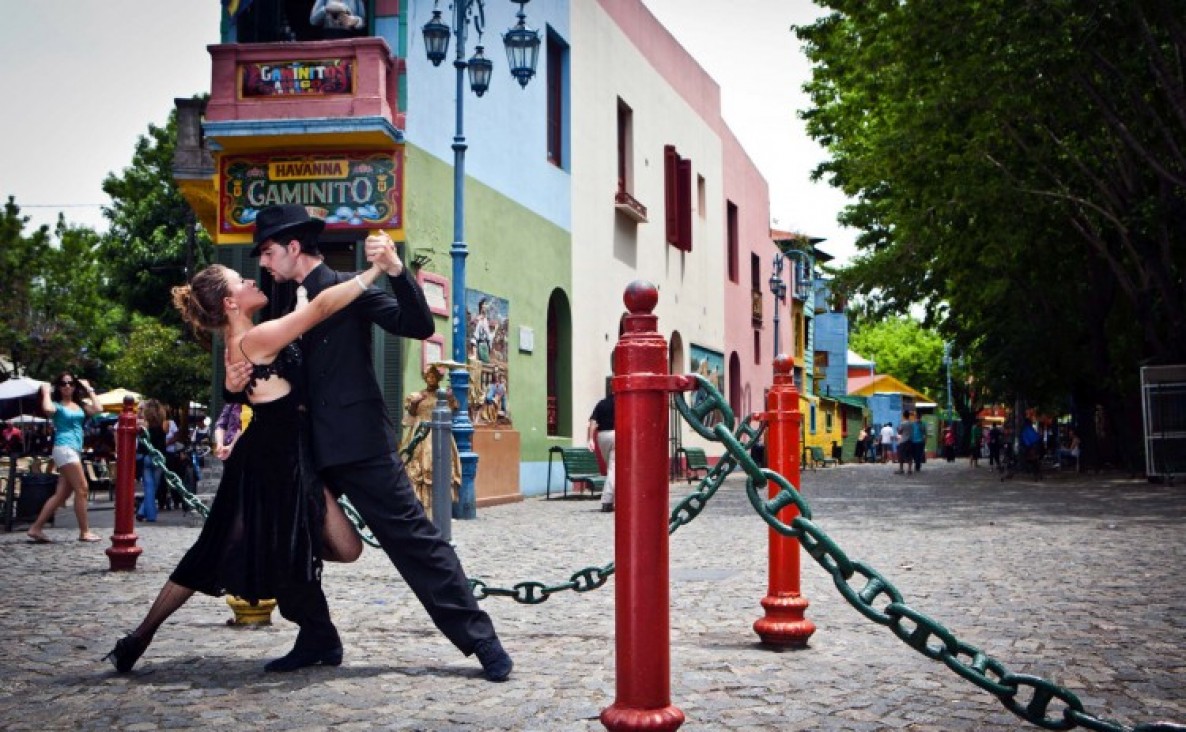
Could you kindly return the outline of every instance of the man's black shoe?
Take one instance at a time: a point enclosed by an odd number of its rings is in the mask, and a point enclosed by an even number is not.
[[[342,663],[343,655],[343,648],[339,646],[328,650],[294,649],[284,656],[268,662],[265,666],[265,672],[291,672],[306,667],[316,665],[338,666]]]
[[[475,646],[475,653],[483,668],[485,678],[492,682],[504,682],[509,676],[513,668],[513,661],[503,648],[497,637],[479,640]]]

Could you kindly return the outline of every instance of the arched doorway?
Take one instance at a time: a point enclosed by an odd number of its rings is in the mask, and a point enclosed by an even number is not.
[[[740,359],[736,351],[730,353],[727,376],[728,382],[727,386],[728,396],[728,402],[736,417],[743,418],[742,387],[742,381]]]
[[[550,437],[571,437],[573,420],[572,405],[572,360],[571,311],[568,297],[562,289],[554,289],[549,298],[547,312],[546,415],[546,434]]]
[[[675,480],[683,477],[684,470],[681,464],[678,451],[682,446],[682,418],[675,406],[674,396],[670,402],[669,429],[669,480]],[[677,331],[672,331],[669,340],[669,374],[682,374],[687,372],[685,349],[681,334]]]

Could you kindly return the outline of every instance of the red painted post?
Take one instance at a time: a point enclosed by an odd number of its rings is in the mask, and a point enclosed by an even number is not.
[[[614,373],[616,454],[615,503],[615,637],[616,697],[614,703],[602,711],[599,719],[608,730],[675,730],[684,722],[684,713],[670,703],[669,567],[668,542],[669,489],[668,478],[668,406],[672,380],[667,371],[667,343],[657,330],[657,317],[652,314],[658,298],[657,289],[650,283],[635,281],[629,285],[623,298],[629,313],[624,320],[624,332],[614,352]]]
[[[133,398],[125,397],[116,430],[117,473],[116,480],[115,523],[111,546],[105,551],[109,558],[111,571],[135,571],[137,558],[143,550],[137,544],[138,537],[134,531],[135,523],[134,519],[135,467],[138,428]]]
[[[780,647],[805,647],[816,626],[803,615],[809,603],[800,593],[800,547],[797,539],[785,536],[771,528],[768,539],[768,594],[760,601],[767,614],[755,622],[753,627],[763,643]],[[781,353],[774,361],[774,383],[767,396],[767,414],[766,453],[769,468],[786,478],[797,490],[801,489],[800,461],[801,415],[798,407],[799,394],[793,380],[793,358]],[[781,510],[777,518],[789,525],[799,513],[797,507],[792,504]],[[774,498],[781,488],[772,481],[769,485],[769,497]]]

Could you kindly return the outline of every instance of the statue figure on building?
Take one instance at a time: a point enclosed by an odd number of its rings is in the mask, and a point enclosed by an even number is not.
[[[445,372],[444,365],[433,363],[424,372],[425,388],[405,398],[404,432],[401,447],[401,451],[409,444],[421,424],[430,424],[437,401],[437,391]],[[406,471],[416,494],[427,514],[431,515],[433,492],[433,470],[432,437],[428,436],[417,444],[405,465]],[[452,466],[451,487],[455,502],[461,481],[461,472],[459,455],[455,442],[451,440]],[[458,402],[450,392],[447,397],[450,409],[457,410]]]

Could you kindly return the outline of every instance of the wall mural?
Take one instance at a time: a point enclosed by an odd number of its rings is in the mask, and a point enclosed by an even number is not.
[[[724,355],[720,352],[704,348],[695,344],[690,344],[690,367],[692,372],[704,377],[723,395],[725,396]],[[704,422],[705,426],[711,427],[722,421],[721,413],[715,410],[705,417]],[[694,407],[705,398],[698,393]]]
[[[508,385],[509,381],[508,362],[509,304],[507,300],[478,290],[467,289],[465,306],[467,321],[468,354],[467,363],[470,374],[469,408],[471,420],[476,427],[510,426],[512,422],[509,406]]]

